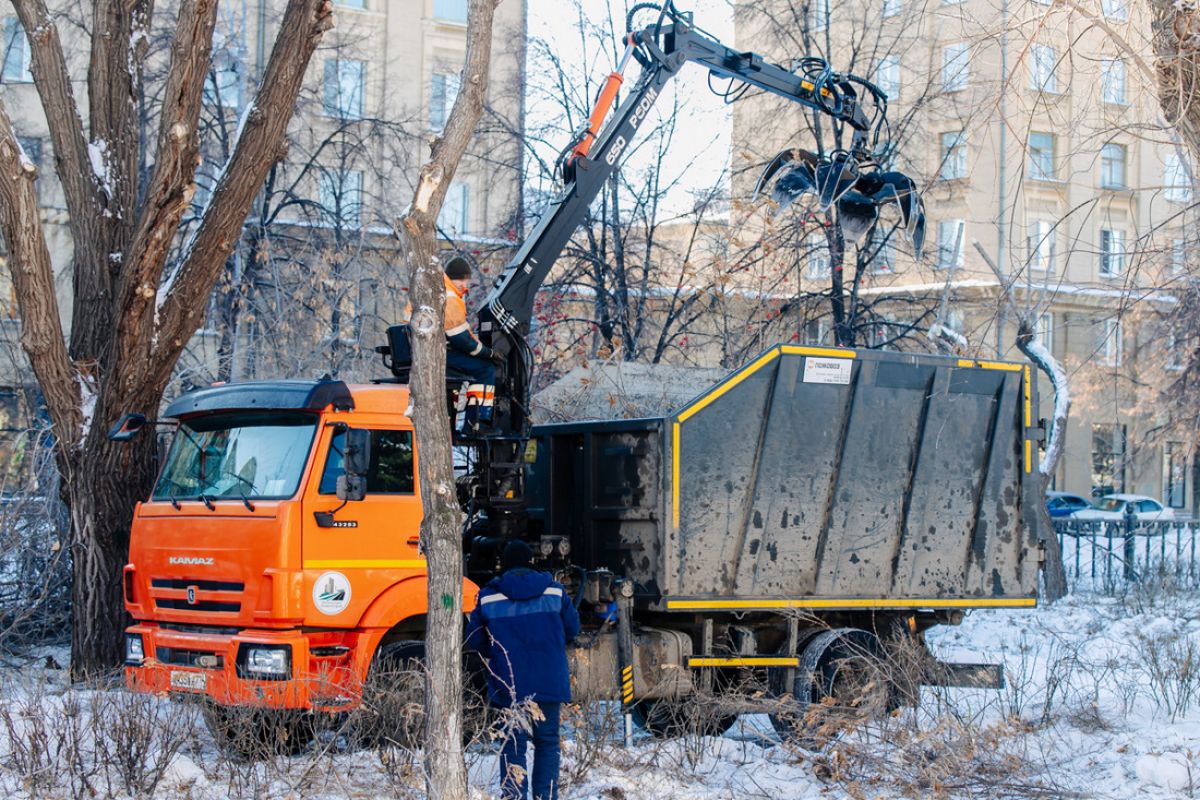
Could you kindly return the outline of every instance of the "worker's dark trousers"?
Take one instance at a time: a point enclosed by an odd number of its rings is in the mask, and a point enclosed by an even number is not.
[[[494,390],[496,375],[496,366],[491,360],[469,355],[450,347],[447,351],[447,373],[458,373],[468,376],[473,383],[468,389],[466,415],[468,424],[473,426],[477,422],[487,423],[492,421]]]
[[[560,725],[560,703],[538,703],[544,719],[532,722],[532,735],[523,726],[515,725],[503,745],[500,756],[501,790],[502,800],[528,800],[528,783],[532,786],[533,800],[557,800],[558,794],[560,751],[559,735]],[[526,775],[526,752],[531,738],[534,746],[532,770]]]

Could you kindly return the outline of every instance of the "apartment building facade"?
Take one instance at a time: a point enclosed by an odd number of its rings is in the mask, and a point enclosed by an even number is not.
[[[314,54],[289,133],[287,154],[270,176],[210,303],[206,323],[185,349],[169,394],[220,379],[316,377],[327,372],[358,381],[378,376],[382,368],[372,349],[384,341],[384,328],[398,319],[406,301],[407,272],[392,225],[410,201],[420,165],[446,121],[458,93],[466,46],[467,0],[335,0],[335,24]],[[512,248],[519,233],[526,8],[524,0],[508,0],[497,7],[486,116],[451,186],[438,224],[443,246],[485,263]],[[185,217],[182,237],[202,213],[266,65],[287,0],[246,0],[220,4],[201,118],[202,152],[192,209]],[[31,74],[29,45],[11,4],[0,1],[0,97],[13,120],[24,151],[39,168],[38,192],[56,274],[61,319],[70,329],[72,245],[46,123]],[[24,452],[41,415],[37,389],[19,344],[20,322],[6,269],[0,268],[0,494],[20,483]],[[83,86],[88,62],[87,21],[88,7],[63,2],[59,26],[71,68]],[[163,5],[149,34],[147,130],[153,130],[154,83],[165,70],[173,28],[171,4]]]
[[[212,300],[206,325],[195,337],[179,366],[183,383],[328,372],[364,379],[379,370],[371,352],[405,304],[406,272],[392,227],[411,199],[420,164],[445,123],[459,91],[466,44],[467,0],[336,0],[335,23],[314,55],[289,133],[288,152],[272,174],[245,227],[246,234]],[[486,262],[492,253],[512,247],[518,234],[522,156],[525,2],[519,0],[498,6],[485,119],[448,192],[438,225],[445,246]],[[184,233],[198,219],[225,164],[271,50],[286,0],[252,0],[220,4],[201,117],[202,153],[192,210],[185,218]],[[29,45],[9,4],[0,4],[0,93],[29,156],[40,167],[39,189],[59,280],[63,319],[69,327],[71,248],[47,130],[29,68]],[[168,7],[152,31],[147,74],[162,74],[168,54],[171,29]],[[63,32],[73,68],[82,78],[87,66],[87,44],[70,18],[75,6],[63,3]],[[20,382],[25,368],[14,335],[5,337],[12,351],[4,383]],[[16,311],[7,284],[0,296],[0,309],[14,332]]]
[[[877,237],[847,257],[844,277],[861,298],[874,298],[873,315],[892,305],[894,317],[873,323],[882,334],[870,345],[886,342],[892,328],[945,326],[967,340],[945,348],[975,355],[1021,358],[1016,346],[1017,316],[1026,315],[1071,377],[1074,405],[1054,487],[1085,495],[1119,491],[1149,494],[1184,514],[1195,509],[1195,433],[1173,429],[1159,397],[1182,364],[1172,331],[1173,290],[1196,275],[1192,167],[1160,118],[1153,80],[1148,21],[1138,6],[1125,0],[1056,4],[1027,0],[935,0],[918,4],[912,0],[743,0],[736,5],[738,47],[764,52],[782,63],[806,54],[826,56],[835,70],[859,74],[887,92],[894,150],[890,162],[922,184],[929,222],[924,256],[918,261],[900,234],[881,224]],[[747,196],[763,163],[783,147],[816,147],[811,114],[760,96],[735,105],[733,136],[734,197]],[[828,293],[831,264],[819,230],[796,270],[802,292]],[[817,298],[796,331],[806,341],[832,341],[828,298]],[[888,346],[934,348],[928,336],[914,335]],[[827,123],[821,130],[826,150],[834,143]],[[761,209],[747,214],[747,225],[761,224]]]

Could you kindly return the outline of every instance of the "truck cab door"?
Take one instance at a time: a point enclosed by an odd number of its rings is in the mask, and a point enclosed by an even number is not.
[[[304,497],[302,555],[305,570],[377,570],[424,569],[418,550],[418,535],[422,513],[417,488],[413,429],[370,426],[371,452],[365,499],[342,503],[336,495],[337,478],[343,474],[342,456],[347,434],[335,426],[326,426],[323,430],[317,465]],[[377,575],[381,582],[390,583],[386,575]]]

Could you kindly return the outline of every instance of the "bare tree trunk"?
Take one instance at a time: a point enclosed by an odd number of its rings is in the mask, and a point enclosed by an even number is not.
[[[167,260],[192,197],[199,154],[198,123],[217,7],[216,0],[180,0],[160,113],[154,164],[141,205],[137,203],[138,167],[144,156],[138,109],[143,100],[141,74],[153,4],[148,0],[95,0],[88,85],[90,135],[85,131],[57,25],[44,0],[13,0],[29,37],[33,77],[47,120],[68,211],[73,242],[74,311],[69,351],[58,311],[54,275],[33,189],[36,170],[22,155],[9,119],[0,104],[0,232],[11,251],[8,261],[22,322],[22,344],[43,394],[54,427],[57,459],[70,512],[73,591],[72,673],[79,678],[120,664],[123,615],[121,584],[133,507],[147,495],[152,477],[154,442],[150,439],[122,447],[108,442],[103,434],[122,412],[138,411],[153,419],[180,353],[203,320],[207,300],[269,167],[282,156],[284,137],[309,60],[332,17],[331,0],[289,0],[262,83],[194,238],[186,243],[173,278],[162,285]]]
[[[462,514],[457,502],[452,462],[450,421],[446,408],[444,311],[445,295],[442,266],[437,256],[435,222],[453,176],[469,144],[481,116],[488,83],[494,12],[498,0],[470,0],[465,64],[462,85],[441,137],[432,141],[430,159],[422,166],[411,209],[398,221],[397,232],[405,247],[410,273],[411,323],[413,367],[410,383],[414,423],[419,449],[419,489],[424,512],[420,534],[428,571],[428,605],[426,635],[428,689],[426,694],[424,751],[428,797],[432,800],[467,800],[467,778],[462,746],[462,654],[463,632],[462,578]]]

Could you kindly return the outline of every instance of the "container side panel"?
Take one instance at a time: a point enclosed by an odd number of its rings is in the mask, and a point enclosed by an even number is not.
[[[963,550],[976,534],[979,492],[989,467],[990,442],[998,435],[1011,437],[1011,430],[995,431],[999,394],[1005,373],[942,368],[928,402],[922,440],[914,473],[909,511],[901,544],[896,554],[896,571],[892,590],[899,596],[945,597],[961,594],[965,588],[974,595],[980,590],[977,581],[968,585]]]
[[[891,590],[893,559],[901,534],[906,493],[909,488],[915,447],[918,443],[931,368],[906,364],[863,360],[847,429],[818,568],[816,594],[832,596],[887,596]]]
[[[671,587],[681,594],[726,594],[734,591],[740,539],[750,514],[749,506],[759,448],[778,365],[778,359],[767,362],[679,425],[679,510],[680,518],[677,587]]]
[[[803,358],[784,355],[773,395],[763,444],[750,521],[737,578],[738,591],[756,596],[805,595],[815,592],[820,536],[839,460],[838,452],[855,388],[850,384],[830,384],[804,381]],[[849,366],[855,372],[861,367],[854,362]]]
[[[989,456],[990,461],[979,494],[979,513],[975,534],[965,555],[968,591],[980,596],[1000,596],[1032,593],[1036,587],[1023,585],[1021,573],[1021,560],[1024,547],[1021,488],[1023,479],[1035,480],[1037,476],[1024,474],[1023,434],[1023,400],[1020,373],[1007,373],[999,398],[994,443]]]

